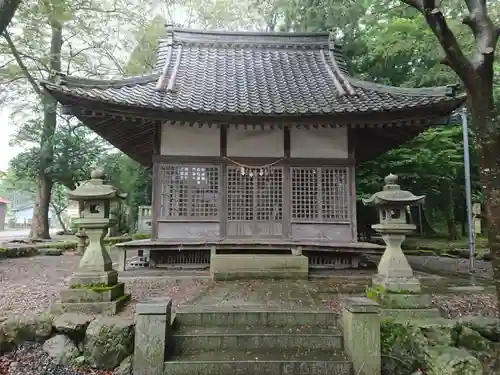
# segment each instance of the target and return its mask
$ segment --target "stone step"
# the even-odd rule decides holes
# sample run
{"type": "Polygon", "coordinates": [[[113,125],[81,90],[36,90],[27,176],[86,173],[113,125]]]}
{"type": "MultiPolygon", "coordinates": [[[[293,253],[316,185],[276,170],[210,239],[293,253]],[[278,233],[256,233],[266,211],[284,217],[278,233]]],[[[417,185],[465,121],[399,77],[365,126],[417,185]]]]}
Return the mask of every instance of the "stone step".
{"type": "Polygon", "coordinates": [[[235,349],[239,350],[276,349],[298,349],[309,350],[313,349],[324,350],[334,350],[343,348],[343,335],[337,327],[322,328],[312,327],[250,327],[242,328],[220,327],[181,327],[172,334],[172,353],[180,354],[188,350],[210,351],[235,349]]]}
{"type": "Polygon", "coordinates": [[[326,351],[286,350],[258,350],[252,351],[230,350],[226,351],[218,350],[217,351],[189,352],[170,358],[164,365],[164,375],[233,375],[237,374],[254,375],[270,374],[275,375],[352,375],[352,364],[343,352],[326,351]]]}
{"type": "Polygon", "coordinates": [[[338,327],[339,315],[331,310],[287,311],[282,310],[278,311],[250,311],[243,309],[234,308],[230,309],[218,308],[213,310],[190,308],[182,308],[176,312],[174,322],[174,327],[188,326],[211,327],[215,326],[224,327],[246,327],[250,326],[279,327],[301,327],[305,326],[330,328],[329,327],[338,327]]]}

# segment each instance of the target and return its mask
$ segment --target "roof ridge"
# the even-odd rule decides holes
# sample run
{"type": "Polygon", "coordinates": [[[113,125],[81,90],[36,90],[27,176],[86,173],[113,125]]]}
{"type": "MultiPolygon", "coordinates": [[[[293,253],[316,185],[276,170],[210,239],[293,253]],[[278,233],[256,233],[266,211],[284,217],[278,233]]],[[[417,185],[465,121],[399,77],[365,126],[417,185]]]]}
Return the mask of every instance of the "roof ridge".
{"type": "Polygon", "coordinates": [[[216,35],[239,36],[256,36],[260,37],[265,36],[278,36],[287,37],[291,36],[296,37],[315,37],[324,36],[328,37],[330,34],[330,32],[273,32],[247,31],[240,31],[218,30],[209,30],[193,29],[178,27],[172,27],[171,29],[175,34],[176,32],[183,33],[205,35],[216,35]]]}
{"type": "Polygon", "coordinates": [[[167,27],[167,35],[159,42],[178,44],[193,44],[230,45],[263,46],[286,47],[319,48],[319,46],[325,46],[331,43],[330,32],[301,33],[281,32],[231,31],[207,30],[201,30],[167,27]]]}
{"type": "Polygon", "coordinates": [[[455,96],[456,88],[454,85],[440,86],[413,88],[399,87],[381,84],[373,82],[361,80],[357,78],[350,76],[345,76],[346,79],[354,86],[365,89],[369,89],[390,94],[397,94],[411,96],[434,96],[439,97],[448,96],[453,97],[455,96]]]}
{"type": "MultiPolygon", "coordinates": [[[[63,84],[72,87],[83,87],[104,88],[121,87],[145,84],[149,83],[158,79],[160,73],[157,72],[139,76],[124,77],[119,79],[110,79],[106,80],[100,79],[92,79],[81,77],[70,76],[61,73],[57,74],[57,79],[56,84],[60,85],[63,84]]],[[[55,82],[45,81],[40,82],[44,85],[48,84],[53,85],[55,82]]]]}

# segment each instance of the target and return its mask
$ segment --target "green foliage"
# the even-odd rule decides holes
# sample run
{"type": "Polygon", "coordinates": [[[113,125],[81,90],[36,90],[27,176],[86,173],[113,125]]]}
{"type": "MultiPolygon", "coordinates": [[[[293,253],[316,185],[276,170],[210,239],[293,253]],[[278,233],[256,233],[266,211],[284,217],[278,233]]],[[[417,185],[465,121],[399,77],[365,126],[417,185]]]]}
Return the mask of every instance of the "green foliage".
{"type": "Polygon", "coordinates": [[[128,157],[120,153],[107,154],[100,162],[106,172],[108,180],[121,191],[128,193],[126,204],[131,208],[132,221],[135,223],[137,219],[139,205],[151,205],[152,189],[152,178],[150,169],[147,169],[128,157]]]}
{"type": "Polygon", "coordinates": [[[70,286],[70,289],[86,289],[99,293],[105,292],[113,289],[117,286],[110,286],[104,283],[96,283],[94,284],[74,284],[70,286]]]}
{"type": "Polygon", "coordinates": [[[107,237],[102,241],[106,244],[110,246],[113,246],[119,243],[127,242],[132,240],[132,237],[129,235],[124,235],[126,236],[111,237],[107,237]]]}
{"type": "Polygon", "coordinates": [[[153,70],[156,60],[157,51],[160,39],[165,37],[165,25],[167,22],[162,16],[156,16],[151,22],[144,25],[137,32],[135,36],[136,44],[137,44],[131,55],[125,68],[125,71],[130,75],[138,75],[148,73],[153,70]]]}
{"type": "Polygon", "coordinates": [[[426,344],[425,338],[420,331],[408,323],[401,323],[389,318],[385,318],[381,324],[381,346],[382,362],[384,373],[405,374],[413,373],[418,368],[426,368],[425,358],[422,354],[422,345],[426,344]]]}
{"type": "Polygon", "coordinates": [[[149,239],[151,238],[151,234],[143,233],[136,233],[132,235],[132,239],[135,240],[149,239]]]}
{"type": "Polygon", "coordinates": [[[366,286],[365,289],[365,293],[367,297],[368,298],[378,303],[380,302],[381,296],[383,294],[386,292],[385,288],[381,285],[377,285],[375,286],[366,286]]]}
{"type": "MultiPolygon", "coordinates": [[[[417,87],[460,83],[452,70],[440,63],[444,53],[421,14],[399,2],[366,0],[345,2],[340,0],[242,0],[168,0],[162,6],[162,16],[153,16],[145,4],[123,0],[94,3],[52,0],[47,2],[23,2],[11,28],[12,39],[21,56],[29,75],[37,81],[51,78],[49,43],[52,20],[62,25],[65,39],[61,52],[62,70],[66,73],[99,78],[141,74],[152,71],[159,39],[164,37],[164,22],[186,27],[251,30],[330,31],[342,42],[349,69],[358,78],[395,86],[417,87]]],[[[401,185],[417,194],[426,194],[426,219],[440,230],[446,230],[451,238],[458,238],[457,223],[465,223],[464,170],[462,151],[462,135],[460,126],[444,125],[425,132],[406,144],[358,167],[356,179],[358,196],[365,196],[381,189],[384,176],[391,172],[399,175],[401,185]]],[[[138,205],[151,203],[151,172],[121,154],[104,155],[108,145],[76,122],[59,119],[54,133],[48,138],[54,151],[50,165],[42,171],[54,184],[72,188],[88,177],[90,169],[99,162],[103,165],[111,181],[130,196],[126,199],[135,223],[138,205]]],[[[40,142],[43,131],[43,102],[35,96],[25,71],[15,60],[6,42],[0,39],[0,60],[7,63],[0,68],[1,99],[12,108],[18,131],[13,141],[25,147],[25,151],[12,161],[10,174],[21,180],[36,182],[40,175],[39,167],[43,148],[40,142]]],[[[467,55],[473,51],[473,37],[469,29],[459,22],[466,11],[463,1],[449,0],[443,8],[451,27],[467,55]]],[[[478,181],[478,163],[475,148],[471,146],[473,190],[475,200],[482,200],[478,181]]],[[[489,4],[489,15],[500,22],[500,4],[489,4]]],[[[495,90],[496,97],[500,99],[500,87],[497,83],[495,90]]],[[[472,124],[471,140],[475,139],[474,124],[472,124]]],[[[497,63],[496,82],[500,82],[499,71],[497,63]]]]}
{"type": "Polygon", "coordinates": [[[365,296],[375,302],[379,303],[383,302],[384,296],[385,295],[390,293],[391,294],[396,294],[405,295],[414,294],[416,293],[408,290],[393,291],[389,291],[382,285],[377,285],[373,286],[365,286],[365,296]]]}

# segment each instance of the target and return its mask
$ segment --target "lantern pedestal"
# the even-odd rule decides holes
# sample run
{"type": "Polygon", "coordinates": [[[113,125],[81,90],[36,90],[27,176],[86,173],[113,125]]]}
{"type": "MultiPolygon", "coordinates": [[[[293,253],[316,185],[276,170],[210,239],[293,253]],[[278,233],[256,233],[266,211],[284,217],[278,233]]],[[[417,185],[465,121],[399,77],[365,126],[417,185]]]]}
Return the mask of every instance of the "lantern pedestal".
{"type": "Polygon", "coordinates": [[[372,281],[374,285],[381,285],[389,292],[401,292],[406,291],[418,294],[421,290],[420,282],[414,275],[413,271],[406,258],[402,250],[401,245],[406,237],[404,233],[407,233],[416,227],[410,224],[397,224],[390,227],[388,225],[378,224],[371,227],[381,234],[383,239],[386,244],[386,248],[380,261],[378,267],[378,272],[372,281]]]}

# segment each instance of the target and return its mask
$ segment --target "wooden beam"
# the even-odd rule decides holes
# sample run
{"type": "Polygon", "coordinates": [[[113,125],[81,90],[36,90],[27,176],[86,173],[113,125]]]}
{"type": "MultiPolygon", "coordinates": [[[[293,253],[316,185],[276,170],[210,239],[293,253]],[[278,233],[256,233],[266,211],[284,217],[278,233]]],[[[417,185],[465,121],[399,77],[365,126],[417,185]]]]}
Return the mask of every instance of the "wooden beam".
{"type": "MultiPolygon", "coordinates": [[[[196,164],[203,163],[229,165],[233,163],[221,156],[185,156],[181,155],[177,156],[169,155],[154,155],[152,160],[156,163],[189,164],[196,164]]],[[[355,164],[355,160],[348,158],[286,158],[276,164],[278,165],[311,166],[329,166],[336,165],[343,166],[355,164]]],[[[234,160],[243,164],[253,165],[257,167],[261,165],[269,164],[275,162],[278,158],[258,157],[233,157],[234,160]]]]}

